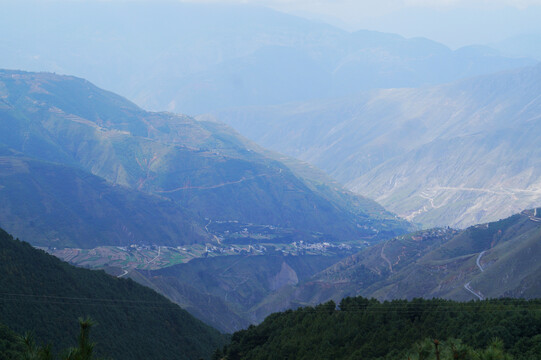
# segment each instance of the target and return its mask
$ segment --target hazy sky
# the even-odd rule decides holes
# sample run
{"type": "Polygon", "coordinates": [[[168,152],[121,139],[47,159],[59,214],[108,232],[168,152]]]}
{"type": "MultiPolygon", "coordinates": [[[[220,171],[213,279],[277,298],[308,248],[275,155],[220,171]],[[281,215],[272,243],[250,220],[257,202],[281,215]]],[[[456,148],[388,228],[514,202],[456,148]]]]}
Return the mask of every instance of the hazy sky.
{"type": "MultiPolygon", "coordinates": [[[[491,44],[517,35],[528,34],[541,35],[541,0],[36,0],[41,2],[84,1],[125,2],[136,1],[155,2],[160,1],[202,3],[223,3],[261,5],[292,14],[326,22],[350,31],[365,29],[394,33],[409,37],[421,36],[441,42],[453,48],[474,44],[491,44]]],[[[0,4],[22,0],[0,0],[0,4]]]]}
{"type": "Polygon", "coordinates": [[[264,5],[278,10],[325,21],[350,30],[367,29],[398,33],[407,37],[424,36],[444,43],[454,48],[471,44],[496,42],[520,34],[541,34],[541,0],[344,0],[179,0],[187,2],[212,3],[236,3],[264,5]]]}
{"type": "Polygon", "coordinates": [[[178,0],[183,2],[206,3],[230,3],[255,4],[267,6],[286,11],[302,11],[332,15],[348,21],[354,21],[359,15],[364,16],[377,16],[384,15],[399,10],[410,8],[423,8],[444,11],[450,10],[456,8],[466,8],[486,10],[491,10],[504,7],[512,7],[518,9],[524,9],[530,6],[537,5],[541,5],[541,0],[376,0],[261,0],[178,0]]]}

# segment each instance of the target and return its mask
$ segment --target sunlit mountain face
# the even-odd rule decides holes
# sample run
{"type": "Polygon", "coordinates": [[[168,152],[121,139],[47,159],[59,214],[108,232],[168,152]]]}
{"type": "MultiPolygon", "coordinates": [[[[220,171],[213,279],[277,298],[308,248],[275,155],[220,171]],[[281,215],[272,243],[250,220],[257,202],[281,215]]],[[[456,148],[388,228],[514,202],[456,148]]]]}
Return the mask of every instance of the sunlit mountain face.
{"type": "Polygon", "coordinates": [[[541,130],[539,124],[541,67],[538,65],[433,87],[369,91],[353,96],[325,101],[288,104],[273,107],[243,108],[216,112],[214,116],[228,123],[261,144],[307,161],[325,170],[352,190],[375,199],[404,218],[429,226],[445,226],[464,227],[485,221],[496,220],[536,205],[541,201],[539,164],[540,156],[536,143],[541,130]]]}

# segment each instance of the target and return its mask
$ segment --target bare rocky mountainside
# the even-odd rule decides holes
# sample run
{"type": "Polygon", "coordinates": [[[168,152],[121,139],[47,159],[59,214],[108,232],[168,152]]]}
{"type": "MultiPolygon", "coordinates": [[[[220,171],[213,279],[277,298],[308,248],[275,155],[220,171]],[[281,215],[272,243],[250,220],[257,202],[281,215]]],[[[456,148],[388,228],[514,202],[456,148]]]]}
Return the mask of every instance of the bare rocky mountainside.
{"type": "Polygon", "coordinates": [[[426,227],[437,226],[465,227],[478,223],[496,220],[538,205],[541,201],[541,156],[538,143],[541,133],[541,65],[479,77],[444,85],[414,89],[394,89],[373,91],[339,99],[264,107],[242,108],[213,113],[214,117],[229,124],[246,136],[264,146],[306,161],[324,170],[354,191],[374,199],[401,216],[426,227]]]}
{"type": "Polygon", "coordinates": [[[74,246],[86,248],[102,245],[125,246],[135,244],[175,245],[210,242],[217,245],[234,231],[226,226],[239,228],[248,235],[254,226],[266,227],[266,240],[280,238],[284,243],[292,242],[301,234],[318,241],[355,241],[381,238],[406,231],[410,225],[387,212],[375,202],[348,192],[302,164],[289,159],[290,167],[266,155],[264,151],[247,141],[223,124],[201,121],[182,115],[146,112],[125,99],[96,87],[82,79],[51,74],[2,71],[0,75],[0,139],[1,149],[0,196],[4,205],[0,213],[0,224],[15,235],[31,239],[36,244],[47,246],[74,246]],[[210,224],[221,224],[219,235],[211,232],[210,224]]]}

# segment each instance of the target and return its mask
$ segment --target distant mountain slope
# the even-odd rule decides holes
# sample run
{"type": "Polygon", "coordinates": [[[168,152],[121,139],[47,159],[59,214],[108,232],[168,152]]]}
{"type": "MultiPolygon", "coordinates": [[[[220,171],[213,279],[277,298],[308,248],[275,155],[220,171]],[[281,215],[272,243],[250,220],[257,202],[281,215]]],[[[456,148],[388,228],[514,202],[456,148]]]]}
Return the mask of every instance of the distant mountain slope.
{"type": "MultiPolygon", "coordinates": [[[[256,313],[272,313],[302,306],[320,304],[330,300],[338,302],[345,297],[366,294],[365,290],[388,279],[391,275],[410,264],[414,263],[421,257],[451,238],[456,231],[448,229],[431,229],[403,236],[386,241],[365,249],[358,253],[347,257],[298,284],[286,286],[270,296],[256,309],[256,313]]],[[[396,298],[402,298],[398,294],[396,298]]]]}
{"type": "Polygon", "coordinates": [[[478,298],[493,298],[513,295],[517,297],[537,298],[541,296],[541,288],[530,280],[537,275],[541,269],[538,259],[541,252],[541,219],[535,216],[533,211],[528,211],[497,222],[474,226],[463,231],[441,246],[427,254],[413,264],[392,276],[387,280],[366,290],[378,298],[404,297],[411,298],[420,296],[427,297],[442,297],[460,300],[466,300],[478,298]]]}
{"type": "MultiPolygon", "coordinates": [[[[125,196],[138,197],[123,187],[148,194],[154,197],[139,197],[136,213],[143,209],[152,213],[148,218],[136,221],[147,222],[155,220],[140,237],[149,236],[149,240],[171,244],[199,242],[204,238],[200,230],[201,223],[208,220],[237,221],[247,224],[264,224],[304,233],[317,232],[333,239],[381,238],[404,232],[410,225],[398,219],[374,202],[345,191],[335,183],[326,183],[321,176],[303,178],[311,172],[296,162],[294,171],[243,138],[223,124],[207,121],[198,121],[183,115],[147,112],[115,94],[100,89],[81,79],[44,73],[29,73],[13,71],[0,71],[0,113],[3,119],[0,125],[0,141],[6,154],[21,154],[26,157],[58,164],[87,172],[107,180],[108,184],[90,181],[104,190],[92,189],[76,193],[80,202],[94,201],[101,191],[120,191],[119,201],[128,201],[125,196]],[[161,219],[162,210],[152,210],[159,202],[167,208],[179,205],[190,212],[177,208],[177,215],[171,214],[161,219]],[[182,225],[190,226],[177,234],[172,230],[182,225]],[[144,205],[147,200],[154,204],[144,205]]],[[[50,186],[59,186],[50,193],[58,197],[72,197],[77,179],[84,173],[70,174],[65,184],[72,183],[71,188],[64,186],[49,173],[30,174],[35,180],[48,181],[50,186]]],[[[100,242],[124,244],[132,239],[118,240],[118,222],[105,222],[101,236],[111,238],[100,242]]],[[[32,218],[41,216],[36,207],[27,207],[27,217],[19,216],[18,230],[27,227],[32,218]]],[[[18,177],[29,177],[23,172],[17,172],[3,179],[16,187],[18,177]]],[[[143,224],[123,223],[123,232],[134,234],[143,224]]],[[[1,219],[11,232],[16,230],[13,220],[1,219]]],[[[44,198],[38,191],[24,195],[44,198]]],[[[118,209],[133,205],[113,203],[118,209]]],[[[33,166],[37,172],[46,171],[45,167],[33,166]]],[[[6,192],[11,192],[6,183],[0,183],[6,192]]],[[[85,247],[99,242],[92,239],[85,247]]],[[[39,190],[34,181],[30,188],[39,190]]],[[[25,206],[14,201],[12,205],[25,206]]]]}
{"type": "Polygon", "coordinates": [[[540,135],[541,97],[541,65],[466,80],[446,85],[416,89],[400,89],[369,92],[342,99],[268,107],[239,109],[215,113],[216,118],[233,126],[243,134],[264,146],[304,160],[324,170],[356,192],[373,198],[403,217],[427,226],[456,226],[463,227],[504,217],[531,207],[538,206],[541,201],[541,156],[537,142],[540,135]]]}
{"type": "Polygon", "coordinates": [[[170,201],[119,186],[113,186],[103,179],[73,167],[13,155],[0,157],[0,225],[26,239],[32,239],[33,245],[44,246],[94,247],[101,245],[125,246],[135,244],[158,242],[170,246],[208,241],[210,237],[194,214],[170,201]]]}
{"type": "Polygon", "coordinates": [[[338,301],[344,297],[361,295],[382,300],[424,298],[443,298],[463,301],[483,298],[511,297],[541,298],[541,287],[538,280],[541,267],[538,260],[541,253],[541,216],[541,209],[527,211],[496,222],[473,226],[461,231],[446,229],[425,230],[383,242],[348,257],[297,285],[285,288],[267,300],[266,306],[273,311],[281,311],[287,308],[302,305],[314,305],[330,300],[338,301]]]}
{"type": "Polygon", "coordinates": [[[284,256],[279,252],[272,254],[252,256],[230,256],[195,259],[187,263],[152,271],[141,270],[129,274],[131,278],[158,291],[177,303],[198,318],[222,331],[230,333],[247,327],[251,324],[260,322],[271,312],[267,311],[254,311],[267,301],[274,293],[285,287],[302,282],[323,269],[331,265],[343,257],[335,255],[329,256],[306,255],[284,256]]]}
{"type": "Polygon", "coordinates": [[[439,43],[421,38],[407,39],[397,35],[368,31],[350,33],[329,25],[289,15],[259,6],[220,4],[192,4],[173,2],[148,3],[100,2],[44,2],[28,0],[6,4],[0,18],[0,31],[11,36],[0,39],[0,67],[47,71],[77,75],[126,96],[147,109],[181,112],[193,115],[233,106],[264,105],[348,95],[361,90],[380,88],[412,87],[447,82],[471,76],[533,64],[532,60],[506,57],[488,48],[472,47],[454,51],[439,43]]]}
{"type": "Polygon", "coordinates": [[[176,305],[152,291],[129,280],[113,278],[103,272],[76,268],[26,244],[16,240],[0,229],[0,282],[1,294],[0,321],[19,333],[31,330],[38,341],[51,343],[62,349],[72,345],[73,338],[77,331],[77,317],[89,315],[99,324],[93,328],[92,338],[100,345],[95,348],[98,354],[119,359],[153,359],[176,358],[180,359],[209,358],[214,349],[225,341],[217,331],[197,320],[176,305]]]}

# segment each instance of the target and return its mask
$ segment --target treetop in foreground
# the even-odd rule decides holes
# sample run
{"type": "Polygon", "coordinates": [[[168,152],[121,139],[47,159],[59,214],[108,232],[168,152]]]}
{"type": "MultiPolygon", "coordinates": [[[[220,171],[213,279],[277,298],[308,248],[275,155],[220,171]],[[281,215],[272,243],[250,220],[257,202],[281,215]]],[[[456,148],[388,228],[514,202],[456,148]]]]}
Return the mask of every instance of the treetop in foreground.
{"type": "Polygon", "coordinates": [[[448,339],[452,345],[454,339],[461,339],[461,344],[466,344],[468,349],[479,354],[494,351],[499,346],[504,354],[512,355],[515,360],[541,358],[541,300],[499,299],[461,303],[448,300],[434,299],[397,300],[381,303],[376,300],[358,297],[343,299],[338,306],[333,301],[314,307],[306,307],[270,315],[263,323],[235,333],[230,344],[214,355],[218,358],[223,357],[229,360],[246,359],[372,359],[406,359],[416,352],[414,344],[427,339],[440,339],[444,344],[448,339]]]}

